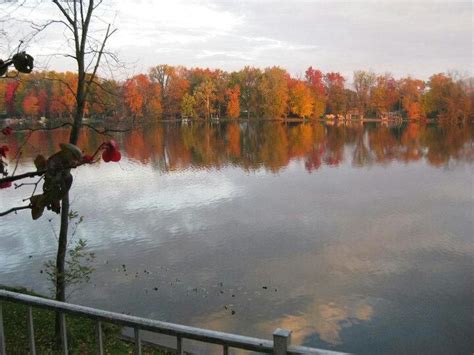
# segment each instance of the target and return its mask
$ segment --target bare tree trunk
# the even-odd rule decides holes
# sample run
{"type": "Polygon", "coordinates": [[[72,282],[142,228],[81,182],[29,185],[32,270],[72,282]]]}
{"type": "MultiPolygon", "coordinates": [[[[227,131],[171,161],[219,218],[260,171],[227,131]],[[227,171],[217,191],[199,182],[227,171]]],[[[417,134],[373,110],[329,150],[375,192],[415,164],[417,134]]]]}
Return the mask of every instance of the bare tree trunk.
{"type": "MultiPolygon", "coordinates": [[[[59,236],[58,247],[56,261],[56,301],[65,302],[66,298],[65,268],[65,259],[67,250],[68,230],[69,204],[69,194],[68,192],[62,200],[61,207],[60,229],[59,236]]],[[[61,346],[60,329],[60,315],[57,311],[55,319],[55,324],[56,344],[59,348],[61,346]]]]}
{"type": "Polygon", "coordinates": [[[69,193],[62,199],[61,220],[59,237],[57,254],[56,265],[56,270],[57,274],[56,281],[56,300],[64,302],[65,300],[65,257],[66,253],[67,241],[69,206],[69,193]]]}
{"type": "MultiPolygon", "coordinates": [[[[69,143],[76,145],[78,141],[87,99],[90,88],[96,75],[105,46],[108,39],[116,30],[111,31],[110,25],[108,25],[106,33],[98,51],[94,66],[92,71],[87,78],[86,73],[85,59],[89,34],[89,27],[92,17],[93,12],[101,2],[95,5],[94,0],[88,0],[85,5],[82,0],[75,0],[71,7],[64,7],[60,0],[53,0],[53,2],[58,8],[63,15],[64,21],[61,21],[73,34],[75,48],[75,54],[73,57],[77,62],[77,69],[78,79],[76,95],[76,108],[73,117],[73,124],[70,136],[69,143]]],[[[66,193],[61,202],[61,218],[56,265],[56,300],[64,302],[66,297],[65,266],[65,261],[67,250],[69,211],[69,192],[66,193]]],[[[56,313],[56,335],[57,345],[60,344],[59,330],[60,318],[58,313],[56,313]]]]}
{"type": "MultiPolygon", "coordinates": [[[[56,261],[56,300],[62,302],[66,302],[65,257],[66,259],[68,236],[69,214],[70,209],[69,198],[69,190],[61,201],[61,211],[60,228],[56,261]]],[[[83,100],[78,103],[74,118],[74,121],[70,136],[70,144],[77,144],[84,111],[84,102],[83,100]]],[[[56,344],[58,348],[61,346],[60,331],[60,313],[57,311],[55,319],[55,326],[56,344]]]]}

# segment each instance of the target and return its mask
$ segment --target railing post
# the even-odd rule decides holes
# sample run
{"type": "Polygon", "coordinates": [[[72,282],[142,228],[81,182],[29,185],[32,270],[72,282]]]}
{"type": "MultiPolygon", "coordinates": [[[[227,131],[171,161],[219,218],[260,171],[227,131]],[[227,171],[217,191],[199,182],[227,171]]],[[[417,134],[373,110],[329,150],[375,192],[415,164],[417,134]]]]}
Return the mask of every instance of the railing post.
{"type": "Polygon", "coordinates": [[[6,355],[6,343],[4,329],[3,317],[2,302],[0,302],[0,355],[6,355]]]}
{"type": "Polygon", "coordinates": [[[135,342],[135,355],[141,355],[142,353],[141,344],[141,340],[140,329],[138,328],[134,328],[135,342]]]}
{"type": "Polygon", "coordinates": [[[229,353],[229,347],[226,343],[224,346],[223,344],[223,355],[228,355],[229,353]]]}
{"type": "Polygon", "coordinates": [[[36,353],[35,345],[34,332],[33,316],[32,311],[32,307],[28,305],[27,318],[28,335],[29,343],[29,350],[31,355],[35,355],[36,353]]]}
{"type": "Polygon", "coordinates": [[[60,312],[59,317],[60,335],[61,339],[62,349],[62,354],[64,355],[68,355],[68,349],[67,332],[65,314],[60,312]]]}
{"type": "Polygon", "coordinates": [[[286,355],[287,353],[288,346],[290,345],[291,341],[291,331],[285,329],[277,328],[273,333],[273,354],[276,355],[286,355]]]}
{"type": "Polygon", "coordinates": [[[96,338],[97,344],[97,351],[98,355],[102,355],[104,354],[103,345],[102,323],[101,321],[97,321],[96,326],[96,334],[97,340],[96,338]]]}
{"type": "Polygon", "coordinates": [[[177,336],[177,355],[182,355],[184,354],[183,347],[183,340],[181,336],[177,336]]]}

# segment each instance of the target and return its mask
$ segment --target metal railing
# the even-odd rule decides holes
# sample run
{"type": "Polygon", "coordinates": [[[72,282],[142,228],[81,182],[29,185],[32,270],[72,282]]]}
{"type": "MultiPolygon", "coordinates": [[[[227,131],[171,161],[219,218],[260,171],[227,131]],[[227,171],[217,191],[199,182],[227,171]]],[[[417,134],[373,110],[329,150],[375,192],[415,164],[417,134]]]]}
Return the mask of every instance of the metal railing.
{"type": "MultiPolygon", "coordinates": [[[[102,323],[110,323],[130,327],[134,329],[135,354],[142,355],[141,331],[144,330],[176,337],[176,354],[184,354],[183,345],[183,338],[222,346],[223,354],[227,355],[231,348],[281,355],[286,354],[306,354],[333,355],[341,353],[300,346],[291,345],[291,331],[283,329],[276,329],[273,334],[273,341],[209,330],[143,318],[76,305],[0,289],[0,301],[14,302],[27,305],[27,325],[30,355],[36,355],[34,330],[33,307],[48,309],[60,313],[60,333],[62,345],[62,351],[63,355],[68,355],[68,346],[65,314],[70,314],[96,320],[97,348],[97,354],[104,355],[102,323]]],[[[2,303],[0,302],[0,355],[6,355],[6,343],[2,311],[2,303]]]]}

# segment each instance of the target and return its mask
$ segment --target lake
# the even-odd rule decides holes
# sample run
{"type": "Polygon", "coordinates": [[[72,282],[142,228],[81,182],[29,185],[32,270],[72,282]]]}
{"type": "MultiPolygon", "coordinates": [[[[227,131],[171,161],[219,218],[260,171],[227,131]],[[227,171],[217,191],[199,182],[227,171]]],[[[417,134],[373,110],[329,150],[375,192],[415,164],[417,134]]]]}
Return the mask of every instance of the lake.
{"type": "MultiPolygon", "coordinates": [[[[277,326],[293,330],[292,343],[363,354],[472,354],[474,321],[473,273],[474,269],[473,214],[474,129],[470,126],[418,124],[355,123],[341,126],[318,123],[251,122],[210,123],[161,123],[142,127],[115,136],[124,155],[120,163],[103,163],[77,168],[71,194],[72,208],[85,218],[72,237],[87,239],[88,249],[96,254],[91,282],[70,290],[70,302],[156,319],[269,339],[277,326]]],[[[48,211],[39,221],[32,221],[28,211],[0,218],[0,283],[27,287],[43,293],[50,293],[43,263],[56,255],[58,216],[48,211]]],[[[17,172],[31,170],[32,158],[39,151],[51,154],[60,142],[67,140],[67,131],[34,132],[24,148],[17,172]]],[[[30,192],[29,188],[0,190],[0,211],[19,204],[30,192]]],[[[91,153],[106,138],[84,129],[79,146],[91,153]]],[[[17,150],[27,133],[17,133],[17,150]]]]}

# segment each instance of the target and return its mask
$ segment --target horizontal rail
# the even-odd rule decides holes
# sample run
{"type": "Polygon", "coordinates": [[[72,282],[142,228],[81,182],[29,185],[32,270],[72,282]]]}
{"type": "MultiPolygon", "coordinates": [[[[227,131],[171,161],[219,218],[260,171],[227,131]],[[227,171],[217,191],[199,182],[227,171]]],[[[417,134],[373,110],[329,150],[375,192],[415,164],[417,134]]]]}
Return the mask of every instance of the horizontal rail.
{"type": "MultiPolygon", "coordinates": [[[[266,353],[273,353],[273,341],[245,336],[210,330],[160,321],[91,308],[89,307],[55,301],[48,299],[9,291],[0,289],[0,300],[28,305],[85,317],[114,324],[118,324],[136,329],[145,330],[177,337],[215,344],[224,345],[235,348],[266,353]]],[[[342,354],[337,352],[299,346],[290,345],[288,348],[288,354],[306,354],[329,355],[342,354]]]]}

